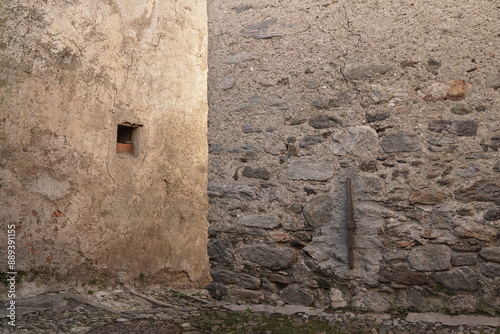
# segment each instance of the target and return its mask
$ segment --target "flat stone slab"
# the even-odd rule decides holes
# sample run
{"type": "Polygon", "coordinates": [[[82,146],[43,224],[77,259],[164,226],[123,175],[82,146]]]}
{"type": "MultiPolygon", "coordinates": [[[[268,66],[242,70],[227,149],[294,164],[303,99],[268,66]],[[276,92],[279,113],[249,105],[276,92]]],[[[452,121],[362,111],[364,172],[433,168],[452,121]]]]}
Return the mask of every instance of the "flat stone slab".
{"type": "MultiPolygon", "coordinates": [[[[16,310],[16,316],[30,313],[40,311],[62,307],[67,305],[67,301],[64,299],[62,294],[44,294],[38,296],[20,299],[17,299],[15,304],[16,310]]],[[[5,301],[7,302],[2,302],[0,312],[0,319],[8,316],[7,308],[9,305],[9,301],[5,301]]]]}
{"type": "Polygon", "coordinates": [[[409,313],[406,320],[410,322],[418,322],[420,321],[432,323],[440,323],[444,325],[451,326],[469,325],[490,326],[496,327],[500,326],[500,317],[492,317],[476,315],[461,315],[453,316],[445,315],[437,313],[409,313]]]}

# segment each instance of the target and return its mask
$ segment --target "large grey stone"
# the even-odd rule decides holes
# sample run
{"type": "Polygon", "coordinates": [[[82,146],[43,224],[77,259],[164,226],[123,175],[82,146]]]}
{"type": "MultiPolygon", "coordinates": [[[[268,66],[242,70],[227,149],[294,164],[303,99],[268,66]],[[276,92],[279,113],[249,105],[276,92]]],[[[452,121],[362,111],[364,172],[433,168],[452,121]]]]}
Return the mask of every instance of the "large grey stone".
{"type": "Polygon", "coordinates": [[[288,248],[280,248],[274,247],[264,244],[256,244],[254,245],[248,245],[243,247],[242,254],[243,259],[257,264],[261,266],[275,270],[279,270],[288,268],[292,266],[297,260],[297,256],[296,252],[292,249],[288,248]]]}
{"type": "Polygon", "coordinates": [[[358,155],[364,152],[378,151],[379,147],[379,141],[377,132],[372,128],[368,126],[358,126],[354,127],[350,127],[337,132],[332,137],[331,149],[333,154],[337,155],[356,154],[358,155]]]}
{"type": "Polygon", "coordinates": [[[492,247],[488,247],[484,248],[479,252],[480,256],[488,261],[490,261],[500,263],[500,248],[499,246],[496,246],[492,247]]]}
{"type": "Polygon", "coordinates": [[[241,286],[244,288],[252,290],[257,290],[261,288],[262,284],[262,280],[254,276],[244,273],[236,273],[232,271],[228,270],[220,269],[213,268],[211,271],[211,275],[214,281],[225,284],[236,284],[241,286]]]}
{"type": "Polygon", "coordinates": [[[382,148],[386,153],[403,152],[411,152],[421,150],[422,146],[418,137],[419,136],[403,133],[397,133],[395,134],[390,134],[385,136],[382,141],[382,148]]]}
{"type": "Polygon", "coordinates": [[[429,244],[429,245],[414,247],[410,252],[408,258],[409,263],[411,267],[419,271],[437,271],[444,270],[448,269],[451,265],[451,252],[450,248],[444,245],[437,245],[429,244]]]}
{"type": "Polygon", "coordinates": [[[248,216],[244,216],[238,220],[236,224],[245,226],[250,227],[254,227],[272,229],[278,226],[279,226],[279,222],[277,221],[276,217],[272,216],[262,215],[246,215],[248,216]]]}
{"type": "Polygon", "coordinates": [[[230,256],[227,251],[229,247],[229,243],[223,241],[217,240],[210,240],[208,243],[208,254],[211,260],[211,261],[215,261],[219,263],[228,263],[230,258],[230,256]]]}
{"type": "Polygon", "coordinates": [[[329,179],[333,177],[334,175],[333,161],[329,159],[314,159],[310,157],[300,157],[293,160],[288,164],[287,171],[288,178],[294,180],[311,180],[324,181],[329,179]]]}
{"type": "Polygon", "coordinates": [[[352,300],[353,306],[358,307],[364,308],[378,312],[386,312],[391,306],[391,305],[387,298],[381,294],[374,292],[369,292],[365,293],[361,293],[355,296],[352,300]]]}
{"type": "Polygon", "coordinates": [[[439,272],[432,275],[433,280],[439,283],[445,287],[452,290],[476,291],[478,288],[478,276],[476,272],[466,266],[461,268],[456,268],[449,271],[443,272],[439,272]]]}
{"type": "Polygon", "coordinates": [[[329,223],[333,220],[333,210],[334,202],[332,197],[328,195],[321,195],[311,200],[304,205],[303,209],[303,213],[306,220],[313,228],[318,228],[329,223]]]}
{"type": "Polygon", "coordinates": [[[305,291],[299,287],[295,286],[288,286],[279,293],[280,297],[288,304],[297,305],[310,306],[314,300],[313,296],[305,291]]]}

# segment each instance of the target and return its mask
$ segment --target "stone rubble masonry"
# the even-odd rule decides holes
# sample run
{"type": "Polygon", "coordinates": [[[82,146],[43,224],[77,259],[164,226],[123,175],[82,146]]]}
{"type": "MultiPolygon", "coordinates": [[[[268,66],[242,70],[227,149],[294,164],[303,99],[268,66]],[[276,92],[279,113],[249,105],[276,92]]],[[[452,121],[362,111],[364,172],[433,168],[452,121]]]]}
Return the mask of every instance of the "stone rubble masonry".
{"type": "MultiPolygon", "coordinates": [[[[16,295],[51,290],[96,281],[112,285],[162,283],[172,286],[200,287],[210,281],[207,230],[208,199],[206,193],[208,160],[207,137],[207,23],[206,2],[197,0],[148,2],[81,0],[67,2],[45,1],[3,1],[0,10],[0,169],[0,221],[2,254],[7,248],[5,235],[7,224],[16,224],[16,271],[26,273],[25,284],[19,286],[16,295]],[[132,132],[128,148],[133,147],[132,152],[117,152],[118,123],[141,124],[132,132]]],[[[6,258],[1,257],[0,272],[7,271],[6,258]]]]}
{"type": "Polygon", "coordinates": [[[472,312],[477,311],[500,312],[499,212],[500,208],[500,71],[499,45],[497,33],[498,9],[493,1],[443,1],[430,3],[423,1],[337,1],[295,0],[284,2],[269,1],[209,0],[209,157],[210,235],[209,247],[215,290],[227,293],[226,298],[280,305],[286,303],[326,307],[355,306],[379,311],[409,309],[428,311],[472,312]],[[355,230],[354,267],[351,271],[347,264],[346,178],[352,178],[355,230]]]}

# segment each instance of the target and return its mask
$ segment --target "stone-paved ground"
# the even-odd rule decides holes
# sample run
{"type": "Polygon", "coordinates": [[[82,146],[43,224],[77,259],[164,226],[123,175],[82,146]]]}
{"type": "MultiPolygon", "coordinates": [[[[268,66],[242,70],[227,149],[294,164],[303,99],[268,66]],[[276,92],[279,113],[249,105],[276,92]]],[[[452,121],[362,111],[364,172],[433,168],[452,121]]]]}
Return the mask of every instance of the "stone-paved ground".
{"type": "MultiPolygon", "coordinates": [[[[407,321],[405,316],[397,316],[386,314],[367,314],[348,312],[324,311],[301,307],[267,308],[268,312],[246,311],[242,305],[231,305],[220,302],[208,302],[198,298],[172,292],[146,296],[120,292],[113,293],[103,293],[99,296],[62,293],[58,295],[64,302],[52,308],[46,303],[30,313],[18,315],[15,329],[7,324],[7,319],[3,318],[0,334],[14,333],[57,334],[73,333],[78,334],[121,333],[161,334],[242,333],[264,334],[285,333],[289,334],[328,333],[355,333],[388,334],[423,333],[446,334],[459,333],[490,334],[500,334],[500,328],[492,326],[464,325],[456,326],[447,326],[440,323],[420,321],[416,322],[407,321]]],[[[267,307],[261,306],[262,311],[267,307]]]]}

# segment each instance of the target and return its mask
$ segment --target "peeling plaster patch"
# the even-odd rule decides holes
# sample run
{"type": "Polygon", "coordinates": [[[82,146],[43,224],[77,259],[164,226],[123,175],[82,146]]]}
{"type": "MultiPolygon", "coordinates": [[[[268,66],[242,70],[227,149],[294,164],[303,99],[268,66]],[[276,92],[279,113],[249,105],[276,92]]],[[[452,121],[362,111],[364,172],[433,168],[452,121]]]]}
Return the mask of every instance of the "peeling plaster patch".
{"type": "Polygon", "coordinates": [[[54,200],[62,198],[70,194],[70,181],[59,181],[52,178],[46,174],[42,174],[36,179],[28,182],[24,185],[28,190],[32,192],[41,194],[45,196],[50,200],[54,200]]]}

